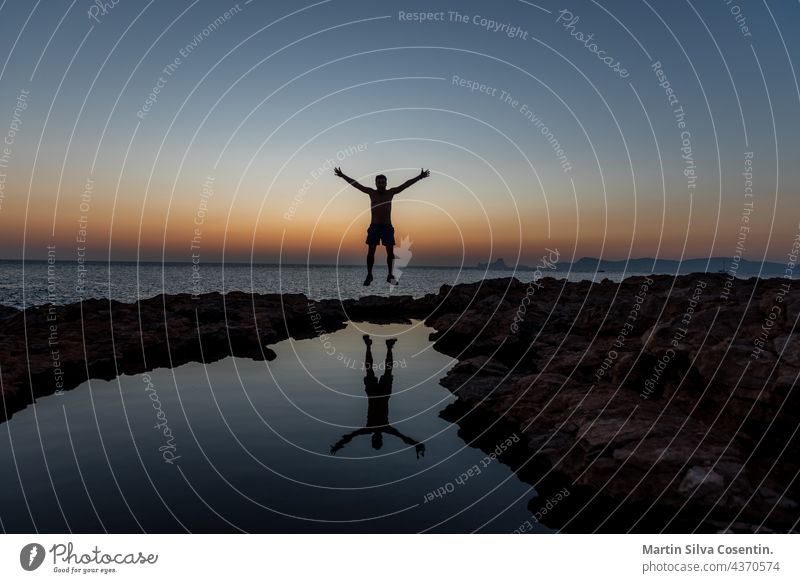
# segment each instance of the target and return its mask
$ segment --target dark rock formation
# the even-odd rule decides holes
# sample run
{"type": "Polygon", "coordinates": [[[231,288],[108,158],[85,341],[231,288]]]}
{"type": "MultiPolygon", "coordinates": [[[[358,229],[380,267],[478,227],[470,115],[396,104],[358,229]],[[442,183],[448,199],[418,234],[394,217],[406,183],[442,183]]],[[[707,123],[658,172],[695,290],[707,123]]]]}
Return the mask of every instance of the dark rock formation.
{"type": "Polygon", "coordinates": [[[15,308],[8,306],[0,305],[0,320],[16,315],[20,311],[15,308]]]}
{"type": "Polygon", "coordinates": [[[775,531],[791,529],[800,516],[795,478],[800,468],[796,454],[800,399],[795,388],[800,354],[795,327],[800,311],[800,294],[787,292],[785,279],[737,281],[725,299],[725,275],[631,277],[619,285],[606,281],[595,285],[543,279],[533,288],[511,280],[506,294],[501,280],[479,290],[477,285],[460,287],[426,322],[438,330],[435,347],[460,361],[441,382],[468,405],[485,409],[522,428],[534,457],[550,462],[552,470],[610,500],[602,522],[572,513],[564,528],[619,530],[620,520],[636,530],[726,528],[734,519],[738,530],[757,530],[763,521],[775,531]],[[620,515],[630,511],[629,502],[638,506],[636,520],[620,515]],[[666,508],[673,509],[668,516],[655,517],[666,508]]]}
{"type": "MultiPolygon", "coordinates": [[[[384,323],[423,319],[436,330],[434,347],[460,361],[441,382],[458,397],[458,406],[517,428],[527,447],[506,461],[541,494],[530,503],[533,510],[563,484],[575,495],[548,516],[549,526],[569,531],[738,530],[790,530],[798,519],[797,451],[800,408],[795,384],[800,368],[797,322],[800,311],[800,294],[787,287],[788,280],[736,280],[731,287],[725,275],[701,275],[634,277],[621,282],[575,283],[546,278],[529,285],[510,278],[441,288],[439,293],[415,300],[408,296],[312,301],[301,295],[254,295],[243,293],[161,296],[131,304],[94,300],[62,307],[44,306],[0,318],[0,369],[4,410],[6,418],[40,396],[72,388],[90,377],[105,379],[193,361],[213,361],[231,355],[271,360],[275,354],[266,347],[290,336],[299,339],[336,331],[348,320],[384,323]]],[[[448,414],[466,433],[480,435],[481,429],[452,410],[448,414]]]]}

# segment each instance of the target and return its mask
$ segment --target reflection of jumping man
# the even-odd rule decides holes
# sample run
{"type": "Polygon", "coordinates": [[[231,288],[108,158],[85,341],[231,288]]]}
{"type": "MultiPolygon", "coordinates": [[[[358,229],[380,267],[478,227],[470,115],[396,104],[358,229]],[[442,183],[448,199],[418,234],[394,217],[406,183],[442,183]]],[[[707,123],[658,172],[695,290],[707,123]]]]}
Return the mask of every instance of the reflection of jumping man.
{"type": "Polygon", "coordinates": [[[420,174],[398,186],[386,189],[387,179],[385,175],[379,175],[375,177],[376,189],[370,188],[362,185],[355,180],[347,176],[338,167],[333,170],[335,175],[342,178],[354,187],[370,196],[371,208],[371,223],[368,229],[365,243],[368,245],[367,265],[368,273],[363,285],[369,286],[373,279],[373,269],[376,247],[381,243],[386,247],[388,271],[387,282],[394,284],[398,283],[393,274],[394,260],[393,248],[395,244],[394,233],[394,228],[391,223],[391,207],[393,196],[404,190],[421,179],[430,176],[430,171],[422,169],[420,174]]]}
{"type": "Polygon", "coordinates": [[[367,421],[366,426],[344,435],[340,440],[331,447],[331,455],[336,453],[357,436],[362,435],[372,434],[371,444],[374,449],[379,450],[383,446],[383,433],[397,437],[407,444],[415,446],[417,459],[425,453],[425,445],[403,434],[389,424],[389,401],[392,391],[392,364],[393,360],[392,349],[397,340],[393,339],[386,340],[387,351],[385,363],[385,372],[378,381],[374,371],[373,360],[371,349],[372,341],[368,335],[363,335],[366,346],[365,366],[367,370],[364,379],[365,389],[368,399],[367,421]]]}

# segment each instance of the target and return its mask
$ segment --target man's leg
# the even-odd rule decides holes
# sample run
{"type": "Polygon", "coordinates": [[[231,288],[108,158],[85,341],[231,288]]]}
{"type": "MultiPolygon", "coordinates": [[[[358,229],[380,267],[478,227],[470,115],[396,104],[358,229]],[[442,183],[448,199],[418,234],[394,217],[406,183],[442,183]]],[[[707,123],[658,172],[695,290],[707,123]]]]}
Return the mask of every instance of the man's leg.
{"type": "Polygon", "coordinates": [[[387,351],[385,359],[385,374],[389,374],[391,377],[393,366],[393,355],[392,350],[397,341],[397,338],[392,338],[385,341],[387,351]]]}
{"type": "Polygon", "coordinates": [[[371,350],[372,340],[368,334],[364,334],[362,337],[366,346],[365,363],[365,367],[369,373],[374,373],[374,365],[373,356],[371,350]]]}
{"type": "Polygon", "coordinates": [[[365,286],[369,286],[373,279],[373,269],[375,257],[375,253],[377,245],[370,244],[368,245],[367,264],[368,273],[364,283],[365,286]]]}
{"type": "Polygon", "coordinates": [[[386,245],[388,271],[387,282],[391,283],[396,284],[397,282],[393,274],[394,259],[393,250],[393,245],[386,245]]]}

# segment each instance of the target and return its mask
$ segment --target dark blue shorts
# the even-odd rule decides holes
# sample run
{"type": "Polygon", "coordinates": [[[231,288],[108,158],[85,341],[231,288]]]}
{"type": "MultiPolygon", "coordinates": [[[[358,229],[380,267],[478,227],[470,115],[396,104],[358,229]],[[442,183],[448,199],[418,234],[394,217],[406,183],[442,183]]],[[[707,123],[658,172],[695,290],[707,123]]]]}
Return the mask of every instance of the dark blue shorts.
{"type": "Polygon", "coordinates": [[[371,224],[368,229],[365,243],[368,245],[376,245],[381,244],[385,246],[391,246],[395,245],[394,232],[394,227],[390,224],[371,224]]]}

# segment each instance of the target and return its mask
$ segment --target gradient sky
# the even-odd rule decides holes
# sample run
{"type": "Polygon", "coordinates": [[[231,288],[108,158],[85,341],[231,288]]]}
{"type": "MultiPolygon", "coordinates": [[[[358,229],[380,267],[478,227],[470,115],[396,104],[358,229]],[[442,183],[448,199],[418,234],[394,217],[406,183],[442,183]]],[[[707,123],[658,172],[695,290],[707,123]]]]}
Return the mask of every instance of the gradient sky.
{"type": "Polygon", "coordinates": [[[549,246],[565,258],[597,255],[607,258],[733,256],[742,224],[748,227],[744,257],[784,261],[800,223],[800,93],[794,63],[800,63],[800,6],[795,2],[716,1],[550,2],[497,1],[391,2],[333,0],[314,3],[121,0],[103,14],[88,0],[58,1],[4,0],[0,5],[0,139],[11,138],[0,168],[0,258],[43,258],[52,244],[59,260],[74,260],[80,252],[93,259],[191,260],[193,252],[203,261],[360,262],[369,218],[367,197],[335,177],[326,161],[337,158],[346,173],[372,186],[375,174],[386,173],[392,186],[429,167],[432,176],[396,197],[393,213],[397,236],[412,239],[415,264],[469,264],[499,257],[534,265],[549,246]],[[688,187],[678,122],[652,65],[658,61],[683,110],[697,178],[694,190],[688,187]],[[630,73],[624,79],[571,33],[593,34],[593,43],[630,73]],[[522,112],[522,104],[544,122],[565,153],[559,161],[552,144],[522,112]],[[444,21],[401,22],[399,12],[444,12],[444,21]],[[480,17],[520,28],[516,39],[481,26],[480,17]],[[454,76],[497,88],[494,96],[453,84],[454,76]],[[753,198],[745,198],[745,152],[752,152],[753,198]],[[578,18],[569,30],[557,20],[562,9],[578,18]],[[147,115],[137,115],[158,84],[161,88],[147,115]],[[451,10],[467,17],[467,23],[451,21],[451,10]],[[747,202],[754,203],[746,224],[741,219],[747,202]],[[75,243],[81,227],[85,227],[86,243],[75,243]],[[501,100],[501,90],[511,95],[516,105],[501,100]],[[24,91],[26,109],[16,106],[24,91]],[[163,69],[180,58],[168,75],[163,69]]]}

